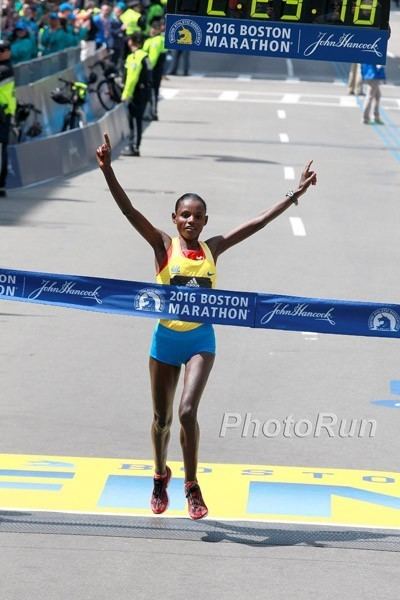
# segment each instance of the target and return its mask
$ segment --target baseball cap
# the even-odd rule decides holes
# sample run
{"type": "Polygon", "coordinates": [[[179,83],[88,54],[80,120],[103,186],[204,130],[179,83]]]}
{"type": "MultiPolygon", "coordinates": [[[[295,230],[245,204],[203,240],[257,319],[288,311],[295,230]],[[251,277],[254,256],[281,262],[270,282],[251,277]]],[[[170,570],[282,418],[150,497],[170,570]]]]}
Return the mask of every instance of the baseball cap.
{"type": "Polygon", "coordinates": [[[28,26],[27,25],[24,21],[20,20],[16,22],[14,29],[17,30],[21,30],[26,31],[28,30],[28,26]]]}
{"type": "Polygon", "coordinates": [[[72,13],[73,9],[73,8],[70,4],[66,3],[61,3],[59,7],[60,12],[71,11],[72,13]]]}
{"type": "Polygon", "coordinates": [[[52,19],[59,19],[59,17],[57,13],[56,12],[52,12],[49,14],[49,18],[52,19]]]}

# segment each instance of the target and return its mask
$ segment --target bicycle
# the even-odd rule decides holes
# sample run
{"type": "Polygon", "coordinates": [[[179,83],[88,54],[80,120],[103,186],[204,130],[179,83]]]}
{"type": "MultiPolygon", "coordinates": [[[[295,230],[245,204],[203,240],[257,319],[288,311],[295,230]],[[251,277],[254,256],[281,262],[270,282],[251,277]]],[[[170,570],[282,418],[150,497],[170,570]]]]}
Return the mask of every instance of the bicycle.
{"type": "MultiPolygon", "coordinates": [[[[97,83],[96,91],[98,99],[102,107],[107,111],[111,110],[115,105],[121,102],[123,87],[122,79],[115,65],[108,61],[99,60],[92,65],[92,70],[98,66],[102,69],[103,78],[97,83]]],[[[91,83],[94,83],[97,79],[97,75],[93,71],[90,75],[91,83]]]]}
{"type": "Polygon", "coordinates": [[[78,128],[82,128],[86,123],[86,119],[84,113],[81,109],[87,99],[87,95],[90,90],[88,84],[81,82],[73,81],[69,81],[62,78],[57,79],[65,85],[61,88],[57,88],[50,93],[52,100],[59,104],[70,104],[71,108],[65,116],[63,121],[62,132],[78,128]]]}
{"type": "Polygon", "coordinates": [[[32,103],[19,103],[18,101],[15,114],[12,122],[10,136],[10,144],[16,144],[25,142],[32,138],[36,137],[42,134],[43,129],[40,120],[41,110],[36,108],[32,103]]]}

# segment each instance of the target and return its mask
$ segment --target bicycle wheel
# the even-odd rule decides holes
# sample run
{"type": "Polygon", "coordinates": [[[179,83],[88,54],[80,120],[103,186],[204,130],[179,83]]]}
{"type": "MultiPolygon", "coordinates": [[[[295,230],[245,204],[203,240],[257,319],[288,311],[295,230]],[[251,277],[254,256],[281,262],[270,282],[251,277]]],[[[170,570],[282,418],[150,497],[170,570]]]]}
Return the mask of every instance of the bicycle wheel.
{"type": "Polygon", "coordinates": [[[111,83],[112,97],[115,103],[120,103],[122,95],[123,87],[114,79],[111,83]]]}
{"type": "Polygon", "coordinates": [[[100,103],[105,110],[109,111],[114,107],[115,103],[113,99],[112,89],[109,82],[106,80],[102,80],[97,87],[97,95],[100,103]]]}

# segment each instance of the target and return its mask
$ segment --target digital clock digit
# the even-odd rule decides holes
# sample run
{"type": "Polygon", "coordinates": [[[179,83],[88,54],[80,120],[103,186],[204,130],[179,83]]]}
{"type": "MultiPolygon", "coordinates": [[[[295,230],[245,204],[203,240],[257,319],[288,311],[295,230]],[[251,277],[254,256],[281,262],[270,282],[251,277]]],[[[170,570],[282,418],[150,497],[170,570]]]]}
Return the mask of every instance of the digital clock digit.
{"type": "Polygon", "coordinates": [[[168,0],[167,12],[173,14],[234,19],[266,20],[290,23],[324,24],[328,25],[388,29],[390,0],[168,0]]]}

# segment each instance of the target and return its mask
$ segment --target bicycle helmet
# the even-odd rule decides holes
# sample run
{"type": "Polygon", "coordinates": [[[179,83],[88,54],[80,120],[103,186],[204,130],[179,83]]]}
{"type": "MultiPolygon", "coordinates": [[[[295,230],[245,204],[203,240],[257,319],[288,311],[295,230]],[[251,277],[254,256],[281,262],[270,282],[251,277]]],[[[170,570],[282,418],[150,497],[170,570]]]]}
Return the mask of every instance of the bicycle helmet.
{"type": "Polygon", "coordinates": [[[64,94],[64,93],[60,88],[56,88],[56,89],[50,92],[50,97],[51,95],[52,100],[59,104],[67,104],[71,103],[71,97],[64,94]]]}

